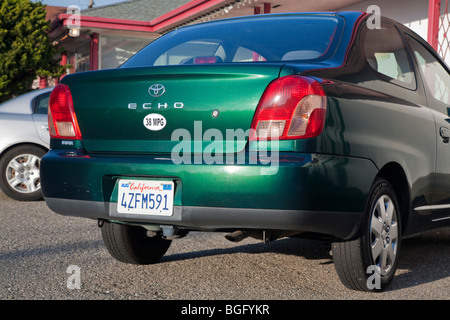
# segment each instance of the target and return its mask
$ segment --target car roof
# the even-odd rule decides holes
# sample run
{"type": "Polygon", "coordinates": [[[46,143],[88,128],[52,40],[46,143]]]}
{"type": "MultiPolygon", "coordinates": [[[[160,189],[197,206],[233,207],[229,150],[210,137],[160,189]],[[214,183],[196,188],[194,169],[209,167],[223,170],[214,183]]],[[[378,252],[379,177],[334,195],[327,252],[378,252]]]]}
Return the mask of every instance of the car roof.
{"type": "Polygon", "coordinates": [[[53,87],[49,87],[49,88],[33,90],[33,91],[26,93],[6,101],[0,104],[0,112],[5,113],[28,114],[32,114],[32,107],[31,102],[33,98],[41,94],[53,91],[53,87]]]}

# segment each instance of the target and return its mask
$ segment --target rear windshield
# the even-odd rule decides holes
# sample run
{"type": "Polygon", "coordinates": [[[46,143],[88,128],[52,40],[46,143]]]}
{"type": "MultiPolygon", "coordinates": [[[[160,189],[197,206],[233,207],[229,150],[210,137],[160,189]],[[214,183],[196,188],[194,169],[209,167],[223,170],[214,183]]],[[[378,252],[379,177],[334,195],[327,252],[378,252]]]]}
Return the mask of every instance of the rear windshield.
{"type": "Polygon", "coordinates": [[[177,30],[159,38],[140,51],[120,67],[137,67],[221,63],[256,63],[307,60],[320,60],[329,58],[334,52],[342,32],[343,21],[340,17],[325,15],[302,15],[298,16],[282,16],[260,17],[252,19],[235,19],[201,24],[177,30]]]}

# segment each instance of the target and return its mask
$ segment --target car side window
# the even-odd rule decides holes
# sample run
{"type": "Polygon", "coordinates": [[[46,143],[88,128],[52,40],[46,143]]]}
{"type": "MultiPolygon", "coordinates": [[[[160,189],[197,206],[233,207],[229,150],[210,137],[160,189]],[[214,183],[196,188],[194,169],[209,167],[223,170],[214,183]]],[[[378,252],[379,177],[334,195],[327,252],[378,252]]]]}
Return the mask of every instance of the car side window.
{"type": "Polygon", "coordinates": [[[447,70],[435,56],[430,51],[411,36],[407,35],[407,40],[416,59],[422,74],[422,77],[428,92],[428,96],[444,104],[445,104],[444,108],[450,107],[450,76],[447,70]]]}
{"type": "Polygon", "coordinates": [[[371,29],[367,26],[363,28],[362,39],[362,43],[366,60],[370,68],[378,74],[382,79],[413,90],[416,88],[415,78],[411,64],[401,36],[398,30],[392,25],[386,23],[382,23],[380,28],[371,29]]]}
{"type": "Polygon", "coordinates": [[[40,95],[38,95],[34,100],[34,109],[33,109],[35,114],[47,114],[48,110],[48,106],[50,94],[50,92],[40,95]]]}

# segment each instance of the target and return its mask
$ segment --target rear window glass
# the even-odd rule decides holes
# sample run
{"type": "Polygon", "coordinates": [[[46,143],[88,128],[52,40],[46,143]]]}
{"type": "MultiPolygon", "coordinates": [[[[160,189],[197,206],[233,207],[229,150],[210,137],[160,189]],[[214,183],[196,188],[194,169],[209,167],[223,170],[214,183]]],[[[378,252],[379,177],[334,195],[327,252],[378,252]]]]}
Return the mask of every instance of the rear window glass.
{"type": "Polygon", "coordinates": [[[150,44],[124,63],[121,67],[135,67],[181,65],[213,63],[256,63],[307,60],[319,60],[329,58],[334,52],[341,36],[343,23],[342,18],[334,16],[304,16],[294,16],[264,17],[253,19],[238,19],[207,23],[180,29],[161,37],[150,44]]]}

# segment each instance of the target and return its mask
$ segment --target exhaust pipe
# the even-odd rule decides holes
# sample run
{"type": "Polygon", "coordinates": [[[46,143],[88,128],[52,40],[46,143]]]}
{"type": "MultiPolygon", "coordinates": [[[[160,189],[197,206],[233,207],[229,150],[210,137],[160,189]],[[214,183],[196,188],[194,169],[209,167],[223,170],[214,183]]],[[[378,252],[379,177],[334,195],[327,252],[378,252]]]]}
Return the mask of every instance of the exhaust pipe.
{"type": "Polygon", "coordinates": [[[270,230],[237,230],[232,233],[225,236],[226,239],[233,242],[239,242],[243,240],[248,237],[251,237],[255,239],[264,241],[265,243],[273,241],[279,238],[279,234],[274,232],[270,230]]]}
{"type": "Polygon", "coordinates": [[[241,230],[238,230],[230,234],[225,235],[225,238],[230,241],[235,242],[239,242],[243,240],[248,237],[250,236],[245,232],[241,230]]]}
{"type": "Polygon", "coordinates": [[[283,237],[290,237],[299,234],[299,231],[288,231],[266,230],[254,230],[248,229],[250,230],[238,230],[224,236],[226,239],[233,242],[239,242],[243,240],[248,237],[251,237],[258,240],[262,240],[265,244],[276,240],[283,237]]]}

